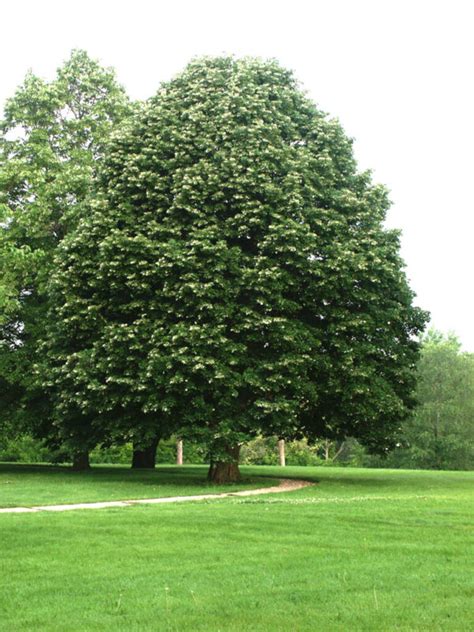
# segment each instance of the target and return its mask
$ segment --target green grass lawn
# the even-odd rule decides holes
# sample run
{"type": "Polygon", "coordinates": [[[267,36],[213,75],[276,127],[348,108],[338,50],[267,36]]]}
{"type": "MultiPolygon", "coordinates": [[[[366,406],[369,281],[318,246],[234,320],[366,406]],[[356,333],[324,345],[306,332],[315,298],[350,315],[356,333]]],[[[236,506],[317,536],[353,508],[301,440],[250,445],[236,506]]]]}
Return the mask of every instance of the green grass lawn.
{"type": "Polygon", "coordinates": [[[162,466],[153,471],[137,470],[119,466],[94,466],[91,470],[84,472],[73,472],[70,467],[60,467],[40,465],[0,464],[0,507],[25,506],[118,500],[123,500],[209,493],[217,493],[269,486],[275,482],[265,477],[259,477],[244,475],[241,483],[237,485],[216,486],[206,480],[208,466],[179,467],[175,466],[162,466]]]}
{"type": "MultiPolygon", "coordinates": [[[[184,504],[56,513],[0,515],[1,553],[0,629],[11,631],[48,631],[263,630],[299,631],[406,630],[473,631],[473,519],[474,473],[362,470],[335,468],[251,468],[242,468],[246,476],[290,476],[318,480],[318,485],[295,492],[269,496],[233,498],[184,504]]],[[[152,476],[169,476],[167,485],[198,489],[201,468],[166,469],[152,476]]],[[[20,470],[5,469],[3,475],[15,477],[18,496],[33,502],[32,472],[26,469],[23,488],[20,470]]],[[[138,491],[139,480],[131,481],[128,470],[107,468],[106,478],[117,475],[117,490],[109,479],[110,498],[129,497],[121,495],[121,477],[138,491]]],[[[69,500],[53,472],[43,472],[37,488],[56,487],[57,497],[47,496],[51,502],[69,500]]],[[[92,489],[79,489],[83,484],[78,477],[77,498],[95,500],[92,489]]],[[[100,487],[100,475],[92,474],[92,481],[100,487]]],[[[105,487],[99,493],[102,500],[105,487]]]]}

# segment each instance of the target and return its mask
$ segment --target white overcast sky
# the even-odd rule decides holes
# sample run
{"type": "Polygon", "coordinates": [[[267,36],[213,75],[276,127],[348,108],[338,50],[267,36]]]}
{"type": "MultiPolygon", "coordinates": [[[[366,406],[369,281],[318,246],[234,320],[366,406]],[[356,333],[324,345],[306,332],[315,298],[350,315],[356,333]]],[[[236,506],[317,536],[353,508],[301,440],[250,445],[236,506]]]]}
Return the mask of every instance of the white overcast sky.
{"type": "Polygon", "coordinates": [[[154,0],[82,0],[78,2],[47,0],[18,0],[2,5],[0,109],[30,68],[43,77],[52,78],[56,69],[69,55],[71,48],[83,48],[103,63],[116,69],[118,77],[132,98],[146,99],[156,91],[160,82],[179,72],[193,56],[205,54],[252,55],[275,58],[294,72],[318,107],[339,118],[348,135],[355,139],[355,152],[361,168],[372,168],[375,180],[389,187],[393,203],[387,225],[402,229],[402,251],[411,285],[417,294],[417,304],[431,312],[433,327],[457,333],[465,349],[474,352],[473,256],[474,166],[474,1],[372,0],[251,0],[154,0]]]}

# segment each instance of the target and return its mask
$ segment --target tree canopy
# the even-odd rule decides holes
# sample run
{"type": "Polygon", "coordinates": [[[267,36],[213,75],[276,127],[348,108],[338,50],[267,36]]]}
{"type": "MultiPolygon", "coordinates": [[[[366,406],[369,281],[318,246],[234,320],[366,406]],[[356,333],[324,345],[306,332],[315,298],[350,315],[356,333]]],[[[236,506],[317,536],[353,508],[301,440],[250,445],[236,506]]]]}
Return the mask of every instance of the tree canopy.
{"type": "Polygon", "coordinates": [[[46,285],[50,275],[56,248],[65,235],[75,228],[80,217],[88,212],[84,202],[91,192],[98,164],[103,156],[105,144],[114,125],[130,113],[131,105],[123,89],[117,82],[113,70],[103,68],[83,51],[75,50],[51,82],[44,81],[30,72],[13,97],[7,101],[3,119],[0,124],[0,373],[2,414],[10,420],[15,419],[15,428],[21,427],[20,418],[25,416],[38,426],[38,419],[49,419],[47,398],[34,377],[33,365],[38,359],[39,341],[43,338],[48,304],[46,285]]]}
{"type": "Polygon", "coordinates": [[[75,50],[65,64],[58,69],[56,78],[48,83],[30,72],[14,96],[7,101],[1,127],[0,152],[0,201],[3,249],[10,248],[2,270],[11,274],[15,267],[20,276],[17,288],[17,293],[33,283],[32,276],[37,275],[40,281],[50,272],[44,264],[45,259],[50,261],[56,245],[84,213],[83,203],[90,191],[97,164],[103,154],[105,143],[113,126],[129,112],[130,104],[113,71],[103,68],[83,51],[75,50]]]}
{"type": "Polygon", "coordinates": [[[163,85],[145,108],[115,135],[102,163],[96,192],[76,230],[62,240],[49,288],[52,297],[44,373],[63,417],[74,427],[90,416],[113,431],[179,427],[181,435],[199,437],[208,443],[212,460],[211,475],[216,479],[237,476],[235,461],[240,443],[260,433],[283,437],[355,435],[373,448],[385,446],[413,403],[414,369],[418,352],[417,336],[424,326],[426,314],[413,306],[413,295],[407,283],[399,253],[398,234],[382,227],[389,202],[384,188],[371,183],[370,173],[358,173],[350,142],[338,122],[325,116],[302,92],[292,74],[273,61],[224,57],[196,59],[177,78],[163,85]]]}

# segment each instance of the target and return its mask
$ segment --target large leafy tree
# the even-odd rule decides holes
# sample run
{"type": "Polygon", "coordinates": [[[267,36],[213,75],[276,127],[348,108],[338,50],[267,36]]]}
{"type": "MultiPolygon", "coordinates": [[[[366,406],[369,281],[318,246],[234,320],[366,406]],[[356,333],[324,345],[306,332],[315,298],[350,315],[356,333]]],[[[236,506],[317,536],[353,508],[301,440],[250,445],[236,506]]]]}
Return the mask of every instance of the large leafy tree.
{"type": "Polygon", "coordinates": [[[51,287],[57,298],[51,316],[47,373],[64,409],[113,411],[124,399],[164,425],[179,419],[181,436],[194,435],[208,443],[211,456],[210,478],[221,481],[237,478],[239,444],[259,433],[288,437],[357,436],[375,448],[385,445],[412,403],[413,372],[418,350],[417,338],[427,315],[412,306],[413,297],[403,272],[397,233],[382,228],[388,202],[384,188],[372,185],[369,174],[357,172],[350,142],[337,122],[320,112],[302,93],[292,75],[276,63],[251,59],[207,58],[193,61],[181,75],[162,87],[135,122],[116,137],[105,161],[95,208],[61,249],[51,287]]]}
{"type": "Polygon", "coordinates": [[[103,155],[105,144],[115,124],[129,114],[131,106],[113,71],[102,67],[83,51],[76,50],[58,71],[53,81],[47,82],[30,73],[12,98],[7,101],[0,129],[0,359],[1,406],[4,423],[10,423],[10,431],[31,428],[39,434],[56,435],[51,426],[49,400],[34,378],[33,364],[38,360],[38,346],[43,334],[48,306],[46,283],[51,273],[55,250],[66,234],[73,230],[88,208],[84,203],[91,191],[97,167],[103,155]]]}

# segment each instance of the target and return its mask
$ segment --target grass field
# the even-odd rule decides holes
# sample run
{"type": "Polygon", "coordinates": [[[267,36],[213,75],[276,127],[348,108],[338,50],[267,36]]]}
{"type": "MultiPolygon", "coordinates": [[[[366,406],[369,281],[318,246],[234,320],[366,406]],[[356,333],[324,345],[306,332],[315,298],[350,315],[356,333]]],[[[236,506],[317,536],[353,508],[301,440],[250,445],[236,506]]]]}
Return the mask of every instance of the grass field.
{"type": "MultiPolygon", "coordinates": [[[[474,473],[368,470],[329,468],[242,468],[245,476],[292,476],[318,481],[317,485],[292,493],[248,498],[232,498],[184,504],[38,514],[7,514],[0,516],[1,554],[0,630],[42,631],[263,630],[307,631],[344,630],[473,630],[473,519],[474,473]]],[[[132,480],[128,471],[115,467],[92,473],[87,490],[81,477],[76,478],[77,491],[65,491],[53,472],[45,469],[33,472],[5,466],[0,476],[16,482],[0,486],[0,504],[36,504],[35,489],[43,494],[41,502],[84,500],[129,497],[134,485],[136,498],[154,494],[139,491],[140,479],[132,480]],[[15,484],[5,500],[3,489],[15,484]],[[102,477],[110,481],[98,492],[102,477]],[[122,497],[123,480],[130,486],[122,497]],[[31,474],[37,474],[38,481],[32,485],[31,474]]],[[[205,475],[202,468],[163,469],[144,478],[143,486],[162,476],[170,477],[165,487],[201,491],[198,477],[205,475]]]]}
{"type": "Polygon", "coordinates": [[[96,466],[88,472],[73,472],[70,467],[0,464],[0,507],[43,505],[51,504],[89,502],[189,495],[265,487],[273,482],[267,478],[244,475],[242,482],[237,485],[215,486],[206,481],[207,466],[182,467],[164,466],[154,470],[134,470],[118,466],[96,466]]]}

